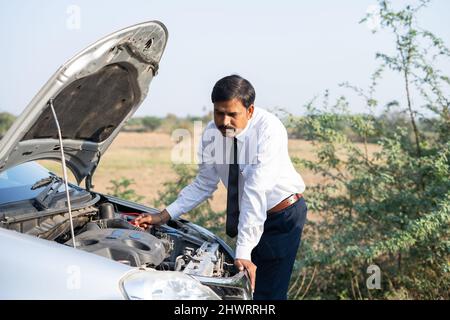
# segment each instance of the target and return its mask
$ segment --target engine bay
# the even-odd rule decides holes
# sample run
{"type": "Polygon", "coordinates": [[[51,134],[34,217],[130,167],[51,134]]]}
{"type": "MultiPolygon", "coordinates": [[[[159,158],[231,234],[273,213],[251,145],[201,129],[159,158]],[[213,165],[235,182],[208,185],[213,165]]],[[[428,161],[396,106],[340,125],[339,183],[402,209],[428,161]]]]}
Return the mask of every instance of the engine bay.
{"type": "MultiPolygon", "coordinates": [[[[151,214],[110,201],[102,196],[97,195],[87,206],[77,208],[72,212],[77,249],[86,251],[133,267],[152,268],[159,270],[179,271],[193,276],[212,277],[220,278],[233,276],[237,271],[234,266],[232,256],[218,242],[190,227],[188,221],[170,221],[167,225],[155,226],[145,230],[133,224],[134,217],[143,214],[151,214]]],[[[13,214],[3,217],[0,222],[3,227],[70,246],[74,246],[70,231],[69,217],[66,211],[56,213],[26,213],[21,215],[13,214]]]]}
{"type": "MultiPolygon", "coordinates": [[[[180,232],[164,227],[154,227],[147,231],[132,225],[126,218],[97,219],[89,222],[76,234],[76,244],[78,249],[83,250],[135,267],[153,268],[160,270],[180,271],[192,275],[211,277],[225,277],[230,276],[234,268],[233,264],[225,262],[225,253],[220,252],[220,247],[218,243],[203,241],[199,247],[199,241],[188,241],[180,232]]],[[[73,244],[71,239],[66,242],[67,246],[73,244]]]]}
{"type": "MultiPolygon", "coordinates": [[[[163,271],[182,272],[196,279],[209,287],[223,299],[251,299],[251,291],[248,276],[234,266],[234,258],[231,248],[222,240],[204,228],[180,218],[172,220],[161,226],[153,226],[146,230],[134,225],[134,219],[139,215],[154,214],[160,211],[139,204],[114,197],[80,189],[80,194],[85,200],[72,204],[72,218],[74,229],[76,249],[98,255],[132,267],[153,269],[163,271]],[[90,195],[88,200],[86,193],[90,195]]],[[[49,208],[38,206],[32,201],[27,202],[12,203],[2,207],[0,214],[0,227],[73,247],[70,217],[65,205],[61,204],[49,208]]]]}

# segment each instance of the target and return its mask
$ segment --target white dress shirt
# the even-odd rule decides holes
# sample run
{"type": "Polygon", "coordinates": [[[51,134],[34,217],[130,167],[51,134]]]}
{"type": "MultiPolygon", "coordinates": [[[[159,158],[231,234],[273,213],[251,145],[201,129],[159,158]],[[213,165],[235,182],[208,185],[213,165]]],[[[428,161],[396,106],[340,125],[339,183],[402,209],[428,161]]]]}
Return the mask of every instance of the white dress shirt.
{"type": "MultiPolygon", "coordinates": [[[[240,169],[239,184],[239,206],[240,210],[235,258],[251,260],[251,252],[258,243],[262,235],[267,215],[267,211],[292,194],[305,192],[305,185],[301,176],[295,169],[288,154],[288,138],[286,129],[280,120],[274,115],[263,109],[255,107],[253,115],[244,129],[236,136],[238,144],[238,161],[240,169]]],[[[172,218],[178,218],[181,214],[191,210],[210,197],[217,188],[220,179],[227,188],[228,181],[229,159],[233,159],[232,154],[233,138],[223,137],[212,120],[204,130],[199,148],[199,171],[193,182],[181,191],[176,201],[169,205],[166,209],[172,218]]]]}

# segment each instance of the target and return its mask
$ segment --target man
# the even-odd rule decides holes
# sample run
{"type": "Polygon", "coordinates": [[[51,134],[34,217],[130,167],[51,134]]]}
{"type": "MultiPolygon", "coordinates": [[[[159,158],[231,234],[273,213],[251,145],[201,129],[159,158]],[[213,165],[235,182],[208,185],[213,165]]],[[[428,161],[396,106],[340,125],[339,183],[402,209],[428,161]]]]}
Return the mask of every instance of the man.
{"type": "Polygon", "coordinates": [[[203,133],[200,148],[200,161],[198,174],[193,182],[182,190],[177,200],[171,204],[159,214],[139,217],[136,222],[144,228],[154,224],[160,225],[191,210],[208,198],[216,189],[220,179],[227,188],[227,213],[226,230],[228,235],[232,237],[237,236],[235,256],[235,265],[240,269],[248,272],[254,293],[254,299],[286,299],[289,282],[300,241],[307,210],[305,202],[301,194],[305,188],[304,182],[292,165],[288,152],[288,141],[286,129],[278,118],[265,110],[254,107],[255,91],[252,85],[245,79],[235,74],[219,80],[214,86],[211,97],[214,105],[214,121],[210,122],[203,133]]]}

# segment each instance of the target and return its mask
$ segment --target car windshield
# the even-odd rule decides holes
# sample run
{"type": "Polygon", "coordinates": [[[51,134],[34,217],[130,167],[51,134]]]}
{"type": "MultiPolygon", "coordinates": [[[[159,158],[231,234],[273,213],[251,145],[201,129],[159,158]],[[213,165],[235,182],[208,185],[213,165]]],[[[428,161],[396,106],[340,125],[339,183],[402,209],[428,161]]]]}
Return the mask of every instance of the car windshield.
{"type": "Polygon", "coordinates": [[[32,186],[37,182],[42,179],[49,177],[51,174],[47,169],[35,162],[29,162],[27,163],[21,164],[0,173],[0,205],[7,203],[35,198],[42,190],[42,188],[37,188],[32,191],[32,186]]]}

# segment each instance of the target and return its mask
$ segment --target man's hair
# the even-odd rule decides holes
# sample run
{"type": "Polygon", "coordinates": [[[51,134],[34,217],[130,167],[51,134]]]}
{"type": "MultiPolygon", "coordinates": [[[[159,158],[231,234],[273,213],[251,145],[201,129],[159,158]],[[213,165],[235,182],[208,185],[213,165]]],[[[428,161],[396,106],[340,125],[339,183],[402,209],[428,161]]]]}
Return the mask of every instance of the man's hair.
{"type": "Polygon", "coordinates": [[[245,79],[238,75],[231,75],[225,77],[221,79],[215,84],[211,95],[211,99],[213,103],[218,102],[236,99],[240,100],[243,105],[248,109],[255,101],[255,92],[254,88],[249,81],[245,79]]]}

